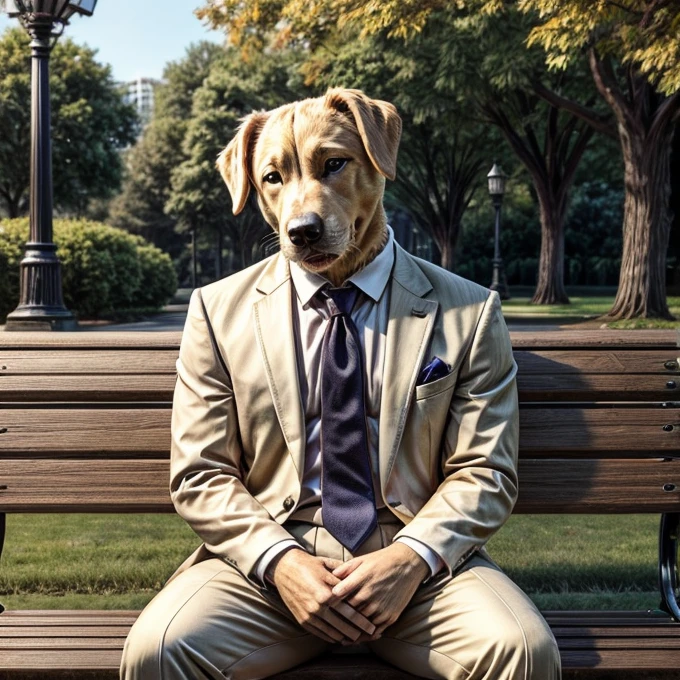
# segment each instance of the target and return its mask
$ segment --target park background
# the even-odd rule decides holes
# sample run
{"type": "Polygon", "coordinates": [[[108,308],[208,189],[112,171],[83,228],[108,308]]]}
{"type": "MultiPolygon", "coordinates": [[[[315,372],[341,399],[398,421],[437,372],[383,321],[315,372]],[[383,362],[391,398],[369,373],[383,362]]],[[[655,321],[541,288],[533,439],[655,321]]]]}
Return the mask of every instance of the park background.
{"type": "MultiPolygon", "coordinates": [[[[153,112],[129,95],[132,72],[116,76],[88,37],[87,22],[107,21],[104,11],[116,11],[118,22],[109,21],[107,50],[134,51],[131,45],[148,41],[145,54],[158,54],[149,35],[164,32],[152,14],[126,18],[124,4],[102,1],[93,19],[74,21],[54,48],[51,68],[55,194],[55,236],[63,266],[65,300],[86,328],[147,318],[156,310],[181,309],[189,290],[222,277],[275,252],[276,244],[253,203],[240,217],[232,216],[230,197],[213,164],[244,115],[341,86],[357,87],[396,104],[404,121],[397,182],[387,184],[386,206],[398,240],[410,251],[487,286],[491,281],[495,214],[486,187],[486,175],[494,162],[502,165],[508,176],[502,211],[501,250],[512,298],[503,304],[508,318],[630,327],[674,327],[680,306],[680,135],[675,134],[680,108],[680,11],[664,0],[612,2],[525,0],[513,4],[494,0],[399,2],[261,0],[205,2],[194,16],[192,2],[184,2],[180,23],[196,41],[152,74],[153,112]],[[202,41],[205,22],[214,30],[202,41]]],[[[7,531],[13,537],[0,566],[0,601],[13,608],[140,608],[198,542],[177,517],[9,517],[7,531]]],[[[543,608],[653,608],[657,607],[655,517],[514,517],[491,543],[491,553],[543,608]]],[[[30,80],[28,40],[22,30],[3,20],[0,38],[0,322],[18,303],[18,267],[28,232],[30,80]]]]}

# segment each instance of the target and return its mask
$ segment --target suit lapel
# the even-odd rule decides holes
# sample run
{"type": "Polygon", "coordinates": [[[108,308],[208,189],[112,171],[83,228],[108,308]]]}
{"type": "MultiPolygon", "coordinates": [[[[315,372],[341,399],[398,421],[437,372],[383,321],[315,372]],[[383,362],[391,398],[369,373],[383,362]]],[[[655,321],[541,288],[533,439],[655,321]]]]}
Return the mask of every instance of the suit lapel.
{"type": "Polygon", "coordinates": [[[390,292],[390,301],[380,413],[379,439],[380,485],[385,489],[396,457],[419,371],[431,336],[438,307],[438,302],[422,298],[426,293],[432,290],[432,285],[406,252],[397,245],[395,263],[390,292]]]}
{"type": "Polygon", "coordinates": [[[292,313],[292,294],[289,270],[283,256],[279,255],[265,271],[258,282],[257,289],[266,295],[254,304],[254,314],[257,339],[264,365],[268,383],[278,420],[288,448],[301,481],[304,468],[305,442],[305,425],[298,376],[292,313]]]}

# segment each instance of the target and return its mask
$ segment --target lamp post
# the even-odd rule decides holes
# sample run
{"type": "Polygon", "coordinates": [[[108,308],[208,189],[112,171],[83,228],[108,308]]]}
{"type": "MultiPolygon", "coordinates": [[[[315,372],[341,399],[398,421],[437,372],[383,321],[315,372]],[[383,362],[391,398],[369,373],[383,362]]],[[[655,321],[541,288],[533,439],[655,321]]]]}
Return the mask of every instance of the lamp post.
{"type": "Polygon", "coordinates": [[[31,37],[32,75],[31,120],[30,205],[30,235],[20,267],[20,301],[16,309],[7,316],[6,330],[66,330],[78,328],[75,318],[65,306],[63,300],[60,264],[53,241],[53,199],[50,124],[49,59],[51,48],[70,18],[76,14],[91,16],[98,0],[5,0],[4,9],[11,18],[18,18],[31,37]]]}
{"type": "Polygon", "coordinates": [[[494,163],[493,167],[487,176],[489,193],[491,197],[495,210],[495,226],[494,247],[493,270],[492,281],[490,289],[498,292],[501,299],[504,300],[510,299],[509,290],[507,284],[500,252],[500,232],[501,224],[500,217],[501,209],[505,188],[506,176],[498,165],[494,163]]]}

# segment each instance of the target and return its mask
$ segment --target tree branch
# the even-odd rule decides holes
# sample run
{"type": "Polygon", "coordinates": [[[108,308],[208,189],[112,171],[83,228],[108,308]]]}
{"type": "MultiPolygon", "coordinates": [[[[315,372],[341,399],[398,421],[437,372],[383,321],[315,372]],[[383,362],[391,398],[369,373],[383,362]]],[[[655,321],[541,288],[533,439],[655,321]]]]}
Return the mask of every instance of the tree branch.
{"type": "Polygon", "coordinates": [[[589,62],[596,86],[598,90],[605,99],[612,109],[619,123],[623,124],[626,128],[630,128],[634,123],[629,104],[624,97],[617,82],[611,66],[611,62],[608,58],[604,60],[600,59],[595,49],[591,48],[588,53],[589,62]]]}
{"type": "Polygon", "coordinates": [[[649,138],[655,138],[663,134],[665,128],[675,122],[680,112],[680,91],[666,98],[657,110],[652,122],[649,133],[649,138]]]}
{"type": "Polygon", "coordinates": [[[586,122],[595,130],[613,139],[617,139],[618,135],[616,129],[611,123],[609,117],[605,117],[586,107],[572,100],[562,96],[547,88],[541,82],[535,82],[533,85],[534,91],[543,99],[551,105],[571,113],[586,122]]]}

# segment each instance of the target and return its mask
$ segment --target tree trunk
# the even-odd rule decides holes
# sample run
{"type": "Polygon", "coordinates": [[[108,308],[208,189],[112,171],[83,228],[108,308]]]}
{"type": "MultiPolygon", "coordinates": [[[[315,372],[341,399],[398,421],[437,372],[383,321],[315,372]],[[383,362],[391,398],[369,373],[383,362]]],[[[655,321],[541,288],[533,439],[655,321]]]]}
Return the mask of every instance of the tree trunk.
{"type": "Polygon", "coordinates": [[[455,251],[459,228],[456,226],[445,232],[444,239],[435,239],[435,243],[439,251],[440,257],[439,266],[449,271],[453,271],[455,260],[455,251]]]}
{"type": "Polygon", "coordinates": [[[548,190],[538,192],[540,210],[541,232],[541,246],[539,262],[537,287],[532,299],[532,304],[570,304],[564,285],[564,221],[566,204],[565,200],[552,195],[548,190]]]}
{"type": "Polygon", "coordinates": [[[8,212],[8,218],[16,218],[20,217],[20,206],[21,196],[15,200],[10,199],[6,201],[7,208],[8,212]]]}
{"type": "Polygon", "coordinates": [[[625,193],[623,235],[623,249],[618,292],[613,306],[608,316],[615,319],[627,319],[639,317],[672,319],[667,303],[665,279],[666,259],[672,217],[670,209],[670,159],[673,136],[673,125],[668,125],[664,131],[655,138],[651,138],[641,129],[620,126],[621,141],[625,170],[625,193]]]}

